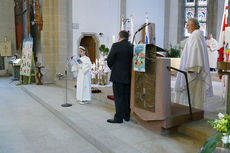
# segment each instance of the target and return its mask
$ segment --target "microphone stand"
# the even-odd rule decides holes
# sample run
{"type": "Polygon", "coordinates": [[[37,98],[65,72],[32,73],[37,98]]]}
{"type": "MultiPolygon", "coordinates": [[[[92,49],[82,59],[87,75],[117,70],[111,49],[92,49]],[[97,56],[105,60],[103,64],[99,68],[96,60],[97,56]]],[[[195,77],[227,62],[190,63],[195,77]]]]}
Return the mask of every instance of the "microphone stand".
{"type": "Polygon", "coordinates": [[[67,92],[67,65],[69,64],[70,60],[71,59],[67,58],[65,68],[65,80],[66,92],[65,103],[60,106],[65,107],[69,107],[73,105],[68,103],[67,102],[67,95],[68,97],[67,92]]]}
{"type": "Polygon", "coordinates": [[[146,22],[143,26],[136,31],[133,37],[132,44],[133,45],[136,34],[142,30],[144,28],[149,25],[150,25],[150,23],[146,24],[146,22]]]}
{"type": "Polygon", "coordinates": [[[133,37],[132,44],[133,45],[136,34],[140,31],[136,31],[133,37]]]}

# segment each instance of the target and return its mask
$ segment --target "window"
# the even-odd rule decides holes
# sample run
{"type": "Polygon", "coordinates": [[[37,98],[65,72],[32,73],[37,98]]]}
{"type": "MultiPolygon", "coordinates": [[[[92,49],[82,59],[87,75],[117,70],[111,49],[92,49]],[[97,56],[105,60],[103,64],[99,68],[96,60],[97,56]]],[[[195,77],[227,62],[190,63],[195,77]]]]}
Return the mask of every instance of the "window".
{"type": "Polygon", "coordinates": [[[198,20],[200,24],[200,30],[203,31],[205,36],[206,36],[207,26],[207,3],[208,5],[207,1],[209,0],[185,0],[185,12],[184,33],[184,37],[188,37],[189,35],[189,33],[187,31],[186,26],[188,19],[193,18],[191,17],[196,17],[198,20]]]}

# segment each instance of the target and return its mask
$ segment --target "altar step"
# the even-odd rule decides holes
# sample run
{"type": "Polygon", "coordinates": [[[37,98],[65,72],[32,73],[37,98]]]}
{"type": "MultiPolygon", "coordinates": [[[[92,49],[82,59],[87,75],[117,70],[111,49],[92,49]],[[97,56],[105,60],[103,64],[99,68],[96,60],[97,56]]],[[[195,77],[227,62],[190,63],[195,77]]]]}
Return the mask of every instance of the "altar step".
{"type": "MultiPolygon", "coordinates": [[[[150,124],[140,119],[136,114],[132,113],[131,115],[132,121],[144,126],[145,127],[151,130],[157,131],[162,134],[165,135],[173,133],[178,132],[182,134],[193,138],[200,142],[202,145],[216,130],[211,127],[206,119],[202,119],[203,117],[203,111],[201,111],[194,109],[192,110],[194,114],[193,115],[193,119],[195,119],[191,121],[189,117],[189,108],[185,106],[185,108],[178,107],[177,108],[178,104],[172,106],[173,117],[169,119],[165,123],[161,121],[151,121],[152,123],[150,124]],[[165,130],[166,129],[161,127],[168,127],[174,125],[178,125],[179,123],[180,125],[173,128],[169,128],[165,130]],[[178,110],[183,110],[181,111],[176,111],[178,110]],[[201,118],[200,120],[198,119],[201,118]],[[180,123],[185,123],[183,124],[180,123]]],[[[107,87],[105,88],[98,88],[103,92],[99,93],[92,94],[92,99],[94,99],[101,103],[101,104],[111,108],[112,109],[114,109],[114,101],[107,98],[107,95],[112,95],[113,93],[112,89],[111,87],[107,87]]],[[[77,82],[74,80],[68,80],[68,89],[71,89],[72,93],[76,93],[74,86],[77,82]]],[[[61,87],[65,88],[65,84],[64,81],[59,81],[55,84],[61,87]]],[[[211,74],[214,75],[217,79],[218,75],[216,74],[211,74]]]]}
{"type": "Polygon", "coordinates": [[[138,122],[144,126],[150,129],[156,130],[157,129],[159,131],[163,129],[171,129],[182,125],[189,122],[203,119],[204,115],[204,114],[203,110],[192,108],[192,121],[191,118],[189,110],[189,107],[178,104],[172,103],[171,106],[171,116],[167,118],[164,120],[157,120],[145,121],[141,119],[134,113],[134,115],[138,122]]]}
{"type": "Polygon", "coordinates": [[[174,103],[171,103],[171,116],[164,121],[163,128],[170,128],[178,126],[190,121],[200,120],[204,118],[204,111],[199,109],[193,108],[192,109],[192,119],[191,117],[189,109],[189,107],[187,106],[182,105],[174,103]]]}
{"type": "Polygon", "coordinates": [[[189,122],[178,127],[177,130],[178,132],[182,134],[190,137],[196,139],[204,144],[210,137],[211,136],[217,131],[209,125],[207,120],[205,119],[201,119],[203,120],[189,122]]]}

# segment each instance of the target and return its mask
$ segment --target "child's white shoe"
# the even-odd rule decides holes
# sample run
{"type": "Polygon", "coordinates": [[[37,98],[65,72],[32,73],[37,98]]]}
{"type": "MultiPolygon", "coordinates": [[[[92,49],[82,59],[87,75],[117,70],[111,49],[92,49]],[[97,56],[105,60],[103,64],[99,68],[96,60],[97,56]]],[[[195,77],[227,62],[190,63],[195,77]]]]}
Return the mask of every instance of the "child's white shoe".
{"type": "Polygon", "coordinates": [[[79,104],[84,105],[84,104],[88,104],[88,101],[80,101],[79,104]]]}

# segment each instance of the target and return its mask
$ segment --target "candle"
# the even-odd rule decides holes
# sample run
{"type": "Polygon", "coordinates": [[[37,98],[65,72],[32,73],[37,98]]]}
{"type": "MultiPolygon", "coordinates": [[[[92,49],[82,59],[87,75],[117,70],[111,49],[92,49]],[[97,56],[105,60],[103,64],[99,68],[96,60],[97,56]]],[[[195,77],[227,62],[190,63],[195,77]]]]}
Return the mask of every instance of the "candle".
{"type": "Polygon", "coordinates": [[[131,39],[129,39],[132,44],[133,40],[134,28],[133,19],[133,15],[131,15],[130,18],[130,37],[129,38],[131,39]]]}
{"type": "Polygon", "coordinates": [[[93,63],[92,68],[94,72],[95,70],[95,63],[93,63]]]}
{"type": "Polygon", "coordinates": [[[96,58],[96,68],[98,68],[98,60],[96,58]]]}
{"type": "Polygon", "coordinates": [[[101,59],[99,59],[99,67],[101,64],[101,59]]]}
{"type": "Polygon", "coordinates": [[[113,34],[112,39],[112,43],[115,43],[115,36],[113,34]]]}

